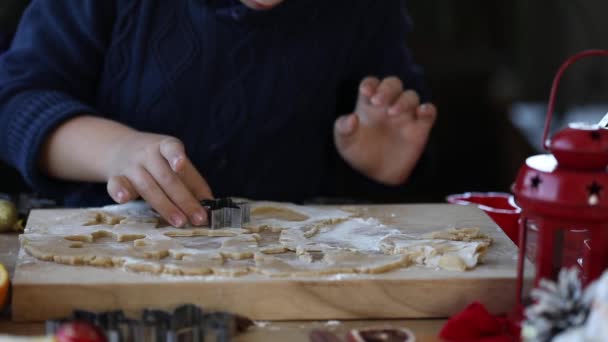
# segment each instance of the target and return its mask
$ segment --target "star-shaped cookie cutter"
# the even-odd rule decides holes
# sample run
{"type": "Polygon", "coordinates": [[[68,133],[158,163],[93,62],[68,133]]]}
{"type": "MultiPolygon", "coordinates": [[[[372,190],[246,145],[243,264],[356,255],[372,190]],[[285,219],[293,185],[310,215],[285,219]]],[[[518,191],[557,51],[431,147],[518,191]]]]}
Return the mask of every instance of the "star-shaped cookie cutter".
{"type": "Polygon", "coordinates": [[[209,225],[210,229],[233,228],[241,228],[243,223],[246,223],[250,221],[250,205],[246,202],[237,202],[230,198],[218,198],[220,199],[204,200],[201,201],[201,205],[208,210],[209,216],[209,225]]]}

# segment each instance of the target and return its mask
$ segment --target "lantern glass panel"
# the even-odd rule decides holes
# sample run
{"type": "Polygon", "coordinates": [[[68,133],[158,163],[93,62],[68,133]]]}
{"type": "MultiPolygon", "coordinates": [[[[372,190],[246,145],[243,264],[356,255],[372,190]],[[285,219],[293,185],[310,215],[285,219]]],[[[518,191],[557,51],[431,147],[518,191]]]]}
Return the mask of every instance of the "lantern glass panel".
{"type": "MultiPolygon", "coordinates": [[[[563,266],[568,268],[577,267],[583,277],[586,275],[582,271],[585,262],[587,258],[590,245],[591,234],[589,229],[572,225],[565,231],[564,250],[563,260],[562,262],[563,266]]],[[[584,278],[581,280],[585,281],[584,278]]]]}
{"type": "Polygon", "coordinates": [[[530,304],[529,295],[532,288],[537,285],[540,278],[556,280],[561,268],[570,268],[575,267],[579,269],[581,279],[585,284],[587,275],[583,267],[588,260],[591,242],[591,229],[578,223],[550,220],[538,217],[523,217],[523,223],[526,230],[525,251],[525,259],[523,264],[521,302],[525,305],[530,304]]]}
{"type": "Polygon", "coordinates": [[[522,277],[520,302],[525,306],[529,305],[531,303],[530,298],[530,292],[534,285],[534,281],[536,274],[536,269],[535,265],[536,261],[536,249],[538,238],[538,225],[536,220],[530,218],[522,217],[521,219],[526,231],[525,239],[525,248],[524,261],[522,265],[522,271],[521,275],[522,277]]]}

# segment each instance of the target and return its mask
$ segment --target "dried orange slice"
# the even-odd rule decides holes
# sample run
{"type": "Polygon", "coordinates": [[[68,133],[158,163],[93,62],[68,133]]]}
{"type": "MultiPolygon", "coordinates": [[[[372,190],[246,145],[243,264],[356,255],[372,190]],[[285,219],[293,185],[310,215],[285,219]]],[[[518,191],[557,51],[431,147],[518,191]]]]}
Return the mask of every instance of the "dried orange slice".
{"type": "Polygon", "coordinates": [[[8,295],[9,287],[9,280],[8,273],[2,264],[0,264],[0,311],[4,306],[8,295]]]}

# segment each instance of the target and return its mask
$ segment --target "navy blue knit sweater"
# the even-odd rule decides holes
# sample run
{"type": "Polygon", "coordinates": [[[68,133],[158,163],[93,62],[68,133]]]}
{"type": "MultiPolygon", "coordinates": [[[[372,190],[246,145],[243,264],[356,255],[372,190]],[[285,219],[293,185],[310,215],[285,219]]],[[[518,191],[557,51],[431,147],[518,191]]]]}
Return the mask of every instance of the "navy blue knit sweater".
{"type": "Polygon", "coordinates": [[[10,49],[0,57],[0,157],[21,172],[34,189],[65,198],[70,205],[98,205],[110,202],[103,184],[77,184],[48,179],[37,167],[41,145],[55,127],[69,118],[85,113],[113,119],[139,130],[174,135],[184,142],[189,156],[206,179],[217,196],[231,195],[279,200],[299,200],[314,196],[331,195],[335,165],[340,162],[331,138],[334,118],[353,110],[358,83],[367,75],[398,75],[408,87],[423,92],[420,74],[405,44],[410,25],[404,2],[397,0],[288,0],[270,11],[252,11],[236,0],[35,0],[25,12],[10,49]]]}

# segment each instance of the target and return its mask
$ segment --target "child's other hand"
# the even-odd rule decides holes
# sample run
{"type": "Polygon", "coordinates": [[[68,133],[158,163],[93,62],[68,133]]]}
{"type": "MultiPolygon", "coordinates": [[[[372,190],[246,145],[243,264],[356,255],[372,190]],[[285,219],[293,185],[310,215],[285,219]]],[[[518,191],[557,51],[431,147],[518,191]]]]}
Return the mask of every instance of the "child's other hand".
{"type": "Polygon", "coordinates": [[[163,135],[135,132],[126,136],[115,144],[112,148],[109,155],[107,172],[108,176],[107,190],[111,197],[118,203],[124,203],[140,196],[152,206],[163,218],[176,227],[181,227],[189,221],[194,225],[201,225],[207,222],[207,214],[200,204],[199,200],[212,198],[212,193],[207,183],[187,157],[182,142],[173,137],[163,135]]]}
{"type": "Polygon", "coordinates": [[[425,147],[437,115],[437,110],[433,104],[421,104],[418,94],[412,90],[404,91],[402,82],[397,77],[388,77],[381,81],[374,77],[367,77],[360,84],[358,101],[354,113],[338,118],[335,123],[334,136],[337,149],[341,155],[352,167],[378,182],[391,185],[397,185],[405,182],[413,170],[425,147]]]}

